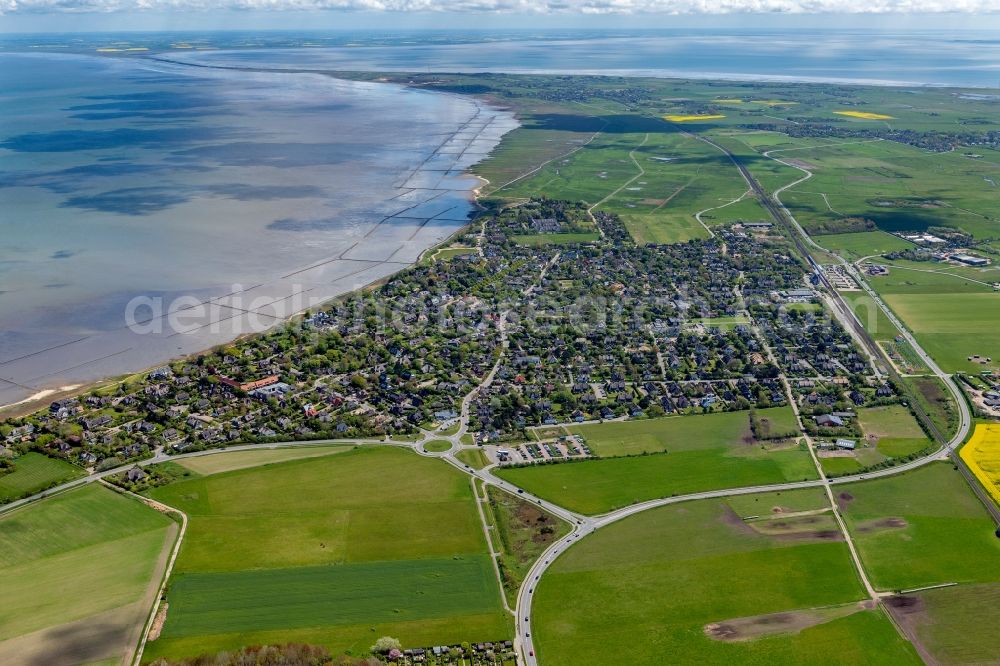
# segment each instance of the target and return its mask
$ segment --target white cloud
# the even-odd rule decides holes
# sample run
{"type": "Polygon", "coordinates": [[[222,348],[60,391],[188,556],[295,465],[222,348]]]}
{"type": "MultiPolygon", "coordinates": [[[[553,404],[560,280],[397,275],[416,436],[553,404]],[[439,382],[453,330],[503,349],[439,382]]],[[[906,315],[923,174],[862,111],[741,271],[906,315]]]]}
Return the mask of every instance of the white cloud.
{"type": "Polygon", "coordinates": [[[997,0],[0,0],[0,14],[31,13],[168,11],[175,10],[199,11],[210,10],[307,11],[319,10],[416,12],[488,12],[554,14],[677,14],[776,13],[994,13],[1000,10],[997,0]]]}

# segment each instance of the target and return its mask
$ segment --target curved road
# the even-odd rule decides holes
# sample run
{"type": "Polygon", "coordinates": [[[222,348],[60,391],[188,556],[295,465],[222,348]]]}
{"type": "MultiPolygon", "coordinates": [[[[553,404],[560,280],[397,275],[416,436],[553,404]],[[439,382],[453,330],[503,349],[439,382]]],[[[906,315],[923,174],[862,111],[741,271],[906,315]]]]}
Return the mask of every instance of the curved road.
{"type": "MultiPolygon", "coordinates": [[[[764,156],[804,172],[803,177],[776,190],[773,196],[774,206],[770,205],[767,194],[753,176],[738,159],[722,146],[704,137],[698,137],[727,155],[759,197],[763,205],[781,226],[783,217],[788,220],[805,245],[836,257],[840,262],[873,299],[929,368],[949,389],[959,407],[960,421],[956,434],[937,450],[926,456],[900,465],[867,473],[828,479],[711,491],[649,501],[637,504],[593,518],[584,517],[576,522],[571,533],[550,546],[530,569],[517,598],[517,637],[525,663],[529,666],[537,666],[537,661],[531,635],[531,604],[537,583],[556,557],[577,540],[601,527],[644,511],[680,502],[766,492],[842,484],[899,474],[948,457],[955,452],[965,439],[971,427],[972,416],[963,394],[953,379],[936,364],[852,265],[818,245],[805,231],[780,200],[780,193],[811,178],[813,174],[806,169],[770,156],[773,151],[763,153],[764,156]]],[[[827,284],[834,300],[843,315],[852,321],[855,335],[862,335],[864,330],[853,311],[836,290],[827,284]]],[[[987,501],[986,506],[1000,523],[995,506],[987,501]]],[[[982,499],[982,493],[974,479],[969,479],[972,487],[982,499]]],[[[959,463],[959,467],[968,478],[968,471],[959,463]]],[[[875,353],[881,356],[881,349],[875,344],[875,353]]]]}
{"type": "MultiPolygon", "coordinates": [[[[474,449],[478,447],[461,444],[461,438],[468,432],[469,408],[474,395],[491,384],[500,363],[499,359],[481,383],[462,400],[458,431],[453,434],[423,431],[420,439],[414,442],[397,442],[369,439],[301,441],[243,445],[167,456],[161,449],[151,458],[87,476],[1,507],[0,515],[36,500],[122,472],[136,465],[143,466],[164,462],[233,451],[330,444],[392,445],[410,448],[422,456],[440,458],[467,474],[534,504],[572,525],[571,532],[548,547],[527,573],[516,600],[515,617],[517,631],[514,643],[528,666],[538,665],[531,634],[531,603],[539,580],[555,559],[576,541],[607,525],[648,510],[683,502],[740,495],[836,485],[899,474],[950,457],[965,439],[972,425],[972,416],[963,394],[952,378],[940,368],[864,279],[852,264],[838,257],[839,261],[898,329],[929,369],[948,387],[959,407],[960,419],[958,430],[952,438],[931,454],[904,464],[871,472],[836,478],[714,490],[646,501],[598,516],[584,516],[531,494],[492,474],[493,464],[477,471],[454,456],[461,449],[474,449]],[[432,439],[444,439],[453,443],[450,450],[438,453],[425,452],[422,445],[432,439]]],[[[804,172],[806,176],[778,189],[770,200],[750,172],[727,149],[703,138],[727,154],[779,224],[787,219],[806,246],[830,254],[810,237],[778,198],[782,192],[813,177],[808,170],[771,156],[775,151],[765,152],[764,156],[804,172]]],[[[857,317],[834,289],[829,289],[839,308],[863,332],[857,317]]],[[[504,328],[505,316],[498,323],[504,350],[507,344],[504,328]]],[[[972,487],[983,497],[974,479],[970,479],[972,487]]],[[[994,516],[1000,523],[1000,515],[991,507],[994,516]]],[[[968,474],[963,464],[958,467],[968,474]]]]}

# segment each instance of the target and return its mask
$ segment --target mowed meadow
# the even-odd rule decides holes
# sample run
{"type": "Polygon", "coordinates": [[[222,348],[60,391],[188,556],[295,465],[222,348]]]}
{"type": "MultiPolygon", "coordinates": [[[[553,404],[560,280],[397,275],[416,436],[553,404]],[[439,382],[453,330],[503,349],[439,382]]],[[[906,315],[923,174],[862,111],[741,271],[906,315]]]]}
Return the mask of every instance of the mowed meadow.
{"type": "Polygon", "coordinates": [[[113,664],[126,658],[135,646],[161,580],[170,548],[174,543],[179,528],[170,518],[133,499],[94,483],[49,498],[0,516],[0,663],[59,666],[110,660],[113,664]]]}
{"type": "Polygon", "coordinates": [[[844,224],[851,218],[869,218],[881,231],[921,230],[931,226],[960,228],[978,238],[989,238],[995,235],[996,222],[993,202],[997,194],[997,186],[991,182],[996,176],[996,165],[966,156],[961,151],[933,154],[915,147],[891,141],[841,140],[824,145],[776,153],[772,156],[812,171],[814,176],[781,194],[782,200],[808,232],[820,234],[847,231],[844,224]]]}
{"type": "Polygon", "coordinates": [[[1000,293],[993,289],[992,284],[1000,281],[1000,268],[994,265],[986,269],[975,269],[925,262],[889,261],[889,275],[870,278],[870,283],[896,315],[914,334],[920,344],[946,372],[962,371],[977,374],[984,369],[1000,370],[1000,293]],[[969,358],[980,355],[980,360],[969,358]]]}
{"type": "Polygon", "coordinates": [[[717,148],[659,119],[651,118],[614,116],[606,129],[578,151],[554,160],[531,176],[490,194],[500,198],[518,198],[536,196],[585,201],[599,210],[618,214],[636,243],[670,243],[709,238],[711,227],[741,219],[756,220],[766,218],[766,214],[753,197],[741,198],[749,188],[727,156],[717,148]],[[695,215],[705,210],[701,224],[695,215]]]}
{"type": "Polygon", "coordinates": [[[65,461],[49,457],[41,453],[30,451],[14,459],[15,471],[0,476],[0,501],[11,501],[41,491],[54,485],[80,477],[85,473],[82,469],[65,461]]]}
{"type": "MultiPolygon", "coordinates": [[[[798,138],[767,132],[745,134],[729,131],[724,143],[771,189],[802,177],[805,173],[787,166],[780,177],[771,178],[776,163],[764,157],[764,153],[811,172],[812,177],[781,193],[781,199],[807,232],[822,246],[854,262],[865,257],[889,266],[890,275],[872,277],[868,280],[926,350],[948,372],[962,371],[979,373],[985,366],[969,358],[976,355],[994,359],[986,367],[1000,370],[1000,294],[992,286],[1000,281],[1000,270],[995,261],[986,268],[972,268],[942,262],[888,261],[881,254],[917,248],[914,244],[888,233],[947,228],[964,232],[977,241],[995,238],[999,222],[996,211],[998,164],[968,151],[933,153],[893,141],[798,138]],[[860,226],[873,224],[877,230],[858,231],[860,226]]],[[[891,339],[897,332],[878,315],[878,320],[864,320],[874,309],[866,307],[860,315],[878,339],[891,339]]]]}
{"type": "Polygon", "coordinates": [[[900,475],[836,486],[837,500],[873,585],[881,591],[910,591],[888,600],[885,606],[928,663],[949,664],[994,664],[1000,647],[1000,635],[996,630],[1000,620],[1000,541],[995,534],[996,525],[959,471],[951,463],[939,462],[900,475]]]}
{"type": "Polygon", "coordinates": [[[900,590],[947,583],[972,583],[1000,581],[1000,540],[996,536],[993,521],[960,473],[951,464],[940,462],[886,478],[845,484],[836,487],[838,502],[874,586],[881,590],[900,590]]]}
{"type": "MultiPolygon", "coordinates": [[[[603,513],[641,501],[708,490],[814,479],[818,476],[807,450],[794,439],[757,440],[752,432],[750,411],[669,417],[567,427],[571,432],[583,436],[598,458],[560,464],[498,468],[496,475],[538,496],[576,511],[589,514],[603,513]]],[[[795,432],[795,419],[790,407],[756,410],[755,415],[775,435],[795,432]]]]}
{"type": "Polygon", "coordinates": [[[364,654],[379,636],[393,635],[409,646],[510,639],[511,632],[467,477],[443,462],[392,447],[373,447],[236,469],[180,481],[149,492],[153,497],[188,514],[190,526],[169,585],[167,616],[160,637],[148,645],[144,658],[187,656],[259,643],[304,642],[325,645],[335,653],[364,654]]]}
{"type": "Polygon", "coordinates": [[[646,511],[605,527],[588,536],[561,555],[538,584],[535,595],[535,642],[541,662],[550,666],[622,663],[621,655],[628,655],[627,663],[770,664],[920,664],[915,652],[894,628],[882,609],[861,603],[866,598],[846,548],[829,513],[829,505],[821,488],[734,498],[732,505],[723,499],[688,502],[646,511]]]}

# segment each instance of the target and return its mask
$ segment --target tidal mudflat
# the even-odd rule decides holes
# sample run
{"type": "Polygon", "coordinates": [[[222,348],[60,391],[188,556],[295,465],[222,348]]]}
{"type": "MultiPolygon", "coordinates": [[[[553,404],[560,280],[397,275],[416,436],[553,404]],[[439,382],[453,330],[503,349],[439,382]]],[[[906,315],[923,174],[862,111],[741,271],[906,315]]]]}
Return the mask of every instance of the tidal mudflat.
{"type": "Polygon", "coordinates": [[[17,402],[43,391],[134,371],[219,344],[396,272],[467,223],[477,180],[466,173],[517,123],[510,114],[466,98],[377,84],[342,81],[321,75],[223,70],[82,55],[0,54],[0,230],[0,406],[17,402]]]}

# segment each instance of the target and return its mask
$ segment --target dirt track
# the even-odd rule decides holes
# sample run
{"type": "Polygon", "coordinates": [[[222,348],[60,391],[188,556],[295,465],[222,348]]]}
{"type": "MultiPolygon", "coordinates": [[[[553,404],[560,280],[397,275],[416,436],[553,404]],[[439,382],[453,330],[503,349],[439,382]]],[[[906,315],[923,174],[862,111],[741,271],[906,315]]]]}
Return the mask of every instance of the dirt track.
{"type": "MultiPolygon", "coordinates": [[[[142,611],[139,618],[132,625],[128,634],[126,648],[122,657],[121,664],[126,665],[131,664],[134,659],[136,648],[144,632],[149,611],[154,605],[160,590],[161,584],[178,536],[180,528],[175,522],[168,527],[163,546],[155,564],[146,589],[139,604],[142,611]]],[[[156,503],[150,501],[151,505],[156,503]]]]}

